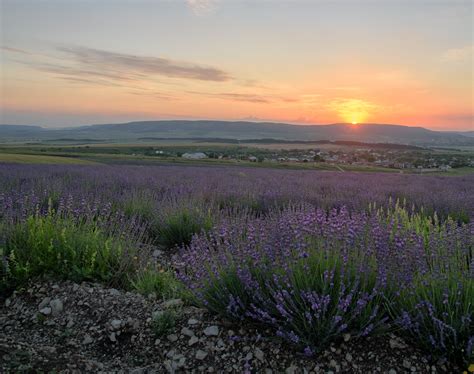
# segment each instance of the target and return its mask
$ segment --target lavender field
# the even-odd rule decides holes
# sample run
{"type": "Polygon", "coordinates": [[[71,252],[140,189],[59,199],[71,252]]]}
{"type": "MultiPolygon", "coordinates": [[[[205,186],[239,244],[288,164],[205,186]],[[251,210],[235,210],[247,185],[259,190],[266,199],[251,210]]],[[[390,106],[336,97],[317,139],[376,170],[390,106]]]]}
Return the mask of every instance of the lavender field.
{"type": "Polygon", "coordinates": [[[189,300],[227,319],[268,328],[307,356],[315,356],[332,342],[342,340],[348,334],[355,339],[395,332],[438,359],[442,357],[461,366],[474,360],[474,175],[449,177],[396,174],[323,172],[226,167],[170,166],[114,166],[0,165],[0,249],[2,257],[0,290],[4,296],[40,277],[98,281],[121,288],[156,293],[165,298],[178,292],[189,300]],[[153,255],[156,250],[164,252],[170,260],[169,264],[158,263],[153,255]]]}

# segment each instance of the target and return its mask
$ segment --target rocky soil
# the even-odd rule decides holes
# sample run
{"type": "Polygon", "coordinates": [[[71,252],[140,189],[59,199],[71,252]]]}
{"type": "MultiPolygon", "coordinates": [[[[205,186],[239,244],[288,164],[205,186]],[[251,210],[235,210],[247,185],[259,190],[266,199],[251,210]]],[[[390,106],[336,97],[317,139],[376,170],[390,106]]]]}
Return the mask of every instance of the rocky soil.
{"type": "Polygon", "coordinates": [[[311,358],[306,357],[289,347],[285,342],[275,339],[270,331],[263,331],[247,325],[241,326],[229,323],[209,314],[205,310],[185,305],[179,298],[163,302],[134,293],[108,288],[98,284],[63,282],[56,283],[44,282],[33,286],[6,299],[0,310],[0,372],[9,373],[25,372],[104,373],[199,373],[315,373],[417,373],[462,372],[446,363],[432,362],[424,355],[393,334],[380,338],[356,340],[346,334],[344,341],[311,358]],[[157,336],[153,320],[166,310],[174,310],[178,316],[175,326],[163,335],[157,336]]]}

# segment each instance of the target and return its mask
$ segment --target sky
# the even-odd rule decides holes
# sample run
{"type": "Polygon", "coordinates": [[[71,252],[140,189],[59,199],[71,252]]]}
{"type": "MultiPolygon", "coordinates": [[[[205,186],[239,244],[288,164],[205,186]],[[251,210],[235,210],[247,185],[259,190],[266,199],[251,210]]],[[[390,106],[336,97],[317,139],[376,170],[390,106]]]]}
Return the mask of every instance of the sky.
{"type": "Polygon", "coordinates": [[[303,124],[356,123],[387,123],[426,127],[437,130],[474,130],[473,1],[444,0],[189,0],[0,0],[0,123],[62,127],[88,124],[167,119],[208,119],[273,121],[303,124]]]}

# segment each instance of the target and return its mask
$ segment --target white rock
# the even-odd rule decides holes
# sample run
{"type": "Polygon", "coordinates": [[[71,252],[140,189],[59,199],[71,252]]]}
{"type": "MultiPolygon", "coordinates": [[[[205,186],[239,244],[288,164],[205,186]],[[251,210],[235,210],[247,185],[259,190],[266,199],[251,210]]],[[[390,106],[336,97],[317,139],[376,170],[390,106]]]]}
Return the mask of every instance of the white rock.
{"type": "Polygon", "coordinates": [[[197,351],[195,356],[197,360],[203,360],[207,357],[208,353],[204,351],[200,350],[197,351]]]}
{"type": "Polygon", "coordinates": [[[257,348],[254,350],[254,354],[257,359],[262,362],[264,361],[264,353],[261,349],[257,348]]]}
{"type": "Polygon", "coordinates": [[[167,336],[167,339],[171,342],[176,342],[178,340],[178,336],[175,334],[171,334],[167,336]]]}
{"type": "Polygon", "coordinates": [[[191,346],[197,343],[200,340],[195,336],[193,336],[189,339],[188,344],[190,346],[191,346]]]}
{"type": "Polygon", "coordinates": [[[51,298],[50,297],[47,297],[43,298],[43,299],[38,306],[38,310],[40,310],[48,306],[51,300],[51,298]]]}
{"type": "Polygon", "coordinates": [[[59,314],[63,311],[64,307],[63,306],[63,302],[59,299],[55,299],[50,301],[50,306],[52,310],[52,314],[54,315],[58,315],[59,314]]]}
{"type": "Polygon", "coordinates": [[[87,334],[86,336],[85,334],[84,340],[83,338],[82,344],[87,345],[87,344],[91,344],[93,341],[92,337],[91,336],[87,334]]]}
{"type": "Polygon", "coordinates": [[[211,326],[210,326],[205,329],[204,330],[204,334],[207,336],[217,336],[219,334],[219,330],[218,326],[214,325],[213,325],[211,326]]]}
{"type": "Polygon", "coordinates": [[[122,321],[118,319],[115,319],[111,320],[110,324],[113,330],[119,330],[122,324],[122,321]]]}
{"type": "Polygon", "coordinates": [[[50,315],[52,311],[51,307],[45,307],[41,309],[40,312],[41,314],[46,315],[50,315]]]}
{"type": "Polygon", "coordinates": [[[181,334],[185,335],[186,336],[190,337],[194,335],[194,332],[188,328],[184,327],[181,330],[181,334]]]}

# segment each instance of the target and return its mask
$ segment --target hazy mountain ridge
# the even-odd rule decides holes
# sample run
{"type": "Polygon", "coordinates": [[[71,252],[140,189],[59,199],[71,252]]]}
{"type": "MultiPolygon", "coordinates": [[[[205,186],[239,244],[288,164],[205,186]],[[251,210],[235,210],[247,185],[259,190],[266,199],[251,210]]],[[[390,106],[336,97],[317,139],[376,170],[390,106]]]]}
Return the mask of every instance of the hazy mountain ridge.
{"type": "Polygon", "coordinates": [[[474,139],[472,131],[466,133],[429,130],[421,127],[412,127],[399,125],[377,124],[363,124],[353,125],[340,123],[327,125],[295,125],[283,123],[236,121],[213,121],[164,120],[160,121],[145,121],[116,124],[105,124],[84,126],[61,129],[50,129],[37,126],[13,125],[0,125],[0,141],[38,141],[62,138],[119,141],[133,141],[143,137],[172,138],[223,138],[244,140],[248,139],[271,138],[281,140],[314,140],[376,142],[423,145],[474,145],[474,139]]]}

